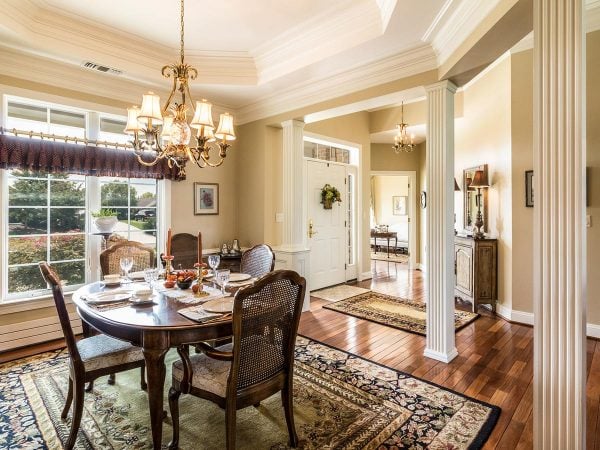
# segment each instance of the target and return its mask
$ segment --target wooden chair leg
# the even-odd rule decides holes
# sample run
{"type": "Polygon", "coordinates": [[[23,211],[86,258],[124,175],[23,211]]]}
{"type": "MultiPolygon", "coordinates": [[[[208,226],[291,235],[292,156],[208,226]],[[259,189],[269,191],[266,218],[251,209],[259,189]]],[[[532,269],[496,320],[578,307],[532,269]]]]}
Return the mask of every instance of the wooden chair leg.
{"type": "Polygon", "coordinates": [[[74,402],[71,426],[71,428],[68,440],[65,446],[65,450],[72,450],[75,445],[79,429],[83,412],[84,400],[84,383],[74,380],[73,398],[74,402]]]}
{"type": "Polygon", "coordinates": [[[140,385],[142,390],[147,390],[147,385],[145,377],[145,365],[142,365],[140,369],[140,374],[141,378],[140,385]]]}
{"type": "Polygon", "coordinates": [[[109,375],[108,382],[109,385],[114,385],[116,377],[114,373],[109,375]]]}
{"type": "Polygon", "coordinates": [[[73,382],[70,376],[69,378],[68,391],[65,403],[65,405],[61,414],[61,419],[66,419],[67,416],[71,406],[73,398],[73,382]]]}
{"type": "Polygon", "coordinates": [[[174,450],[178,448],[179,436],[179,409],[178,402],[181,392],[171,387],[168,394],[170,412],[171,412],[173,432],[172,440],[169,444],[168,448],[171,450],[174,450]]]}
{"type": "Polygon", "coordinates": [[[226,407],[226,450],[235,450],[236,442],[236,411],[235,407],[226,407]]]}
{"type": "Polygon", "coordinates": [[[295,448],[298,444],[298,439],[297,434],[295,429],[293,409],[293,396],[292,381],[290,380],[282,390],[281,392],[286,421],[290,440],[290,446],[295,448]]]}

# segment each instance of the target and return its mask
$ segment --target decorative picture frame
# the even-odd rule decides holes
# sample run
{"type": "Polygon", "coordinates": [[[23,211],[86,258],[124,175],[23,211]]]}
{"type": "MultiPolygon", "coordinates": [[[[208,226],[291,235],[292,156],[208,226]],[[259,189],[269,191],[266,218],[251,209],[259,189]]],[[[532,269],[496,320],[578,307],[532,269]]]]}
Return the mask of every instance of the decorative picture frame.
{"type": "Polygon", "coordinates": [[[206,183],[194,182],[194,215],[219,215],[219,183],[206,183]]]}
{"type": "Polygon", "coordinates": [[[525,173],[525,207],[534,207],[534,197],[533,178],[534,174],[533,170],[526,170],[525,173]]]}
{"type": "Polygon", "coordinates": [[[408,196],[392,196],[392,214],[398,216],[403,216],[407,215],[408,200],[408,196]]]}

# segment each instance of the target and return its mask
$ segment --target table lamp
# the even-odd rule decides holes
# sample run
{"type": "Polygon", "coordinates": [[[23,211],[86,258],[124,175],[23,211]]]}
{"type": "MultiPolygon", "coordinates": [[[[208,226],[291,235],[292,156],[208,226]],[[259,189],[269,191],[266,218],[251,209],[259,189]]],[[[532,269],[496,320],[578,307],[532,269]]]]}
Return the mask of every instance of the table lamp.
{"type": "Polygon", "coordinates": [[[477,190],[476,200],[478,209],[477,216],[474,226],[475,226],[476,230],[472,236],[476,239],[482,239],[485,237],[484,232],[480,230],[484,225],[481,209],[481,189],[489,187],[488,177],[486,172],[482,170],[477,170],[474,175],[469,187],[477,190]]]}

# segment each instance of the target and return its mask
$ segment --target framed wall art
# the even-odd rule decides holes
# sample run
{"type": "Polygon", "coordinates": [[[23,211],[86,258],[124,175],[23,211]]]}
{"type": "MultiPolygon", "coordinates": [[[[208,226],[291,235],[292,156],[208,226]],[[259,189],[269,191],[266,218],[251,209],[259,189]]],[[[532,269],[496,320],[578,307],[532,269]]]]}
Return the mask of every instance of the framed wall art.
{"type": "Polygon", "coordinates": [[[194,182],[194,215],[219,215],[219,185],[216,183],[204,183],[194,182]]]}
{"type": "Polygon", "coordinates": [[[407,207],[408,197],[406,196],[392,196],[392,211],[393,215],[404,216],[402,215],[407,215],[407,207]]]}

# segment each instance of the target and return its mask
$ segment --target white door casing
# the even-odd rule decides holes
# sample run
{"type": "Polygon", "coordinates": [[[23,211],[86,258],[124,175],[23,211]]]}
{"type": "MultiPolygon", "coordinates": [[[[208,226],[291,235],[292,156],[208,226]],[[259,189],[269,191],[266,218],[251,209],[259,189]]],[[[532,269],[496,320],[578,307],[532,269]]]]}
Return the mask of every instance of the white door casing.
{"type": "Polygon", "coordinates": [[[310,268],[311,290],[317,289],[346,282],[345,264],[347,248],[346,239],[346,227],[345,223],[347,198],[345,185],[346,169],[343,165],[311,160],[307,160],[307,179],[308,221],[312,223],[313,236],[308,236],[308,245],[310,249],[310,268]],[[341,195],[342,202],[333,204],[330,210],[325,209],[321,203],[321,190],[326,183],[337,188],[341,195]]]}

